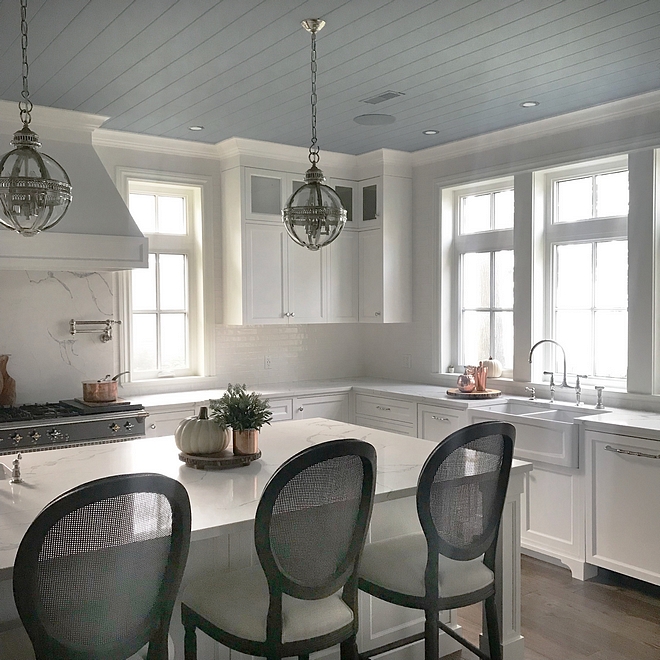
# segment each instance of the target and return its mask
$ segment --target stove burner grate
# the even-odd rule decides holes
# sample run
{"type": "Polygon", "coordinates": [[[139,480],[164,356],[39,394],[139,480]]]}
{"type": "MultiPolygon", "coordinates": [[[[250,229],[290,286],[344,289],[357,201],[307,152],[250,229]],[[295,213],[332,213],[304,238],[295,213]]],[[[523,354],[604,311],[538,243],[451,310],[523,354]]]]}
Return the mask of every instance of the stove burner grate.
{"type": "Polygon", "coordinates": [[[82,414],[80,411],[65,404],[57,403],[47,403],[43,404],[27,404],[16,407],[10,406],[4,407],[0,407],[0,422],[15,422],[48,419],[53,419],[65,417],[74,417],[82,414]]]}

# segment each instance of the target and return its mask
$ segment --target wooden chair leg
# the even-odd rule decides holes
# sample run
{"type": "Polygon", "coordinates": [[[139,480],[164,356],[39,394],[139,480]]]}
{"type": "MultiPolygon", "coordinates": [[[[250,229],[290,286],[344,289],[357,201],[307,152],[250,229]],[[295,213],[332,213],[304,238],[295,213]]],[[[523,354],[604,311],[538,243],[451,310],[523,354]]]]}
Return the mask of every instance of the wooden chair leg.
{"type": "Polygon", "coordinates": [[[356,636],[354,635],[346,640],[340,644],[340,660],[358,660],[358,652],[356,640],[356,636]]]}
{"type": "Polygon", "coordinates": [[[439,656],[439,628],[438,624],[439,612],[435,611],[425,610],[425,660],[438,660],[439,656]]]}
{"type": "Polygon", "coordinates": [[[502,653],[496,604],[494,594],[485,600],[486,623],[489,643],[489,647],[491,660],[502,660],[502,653]]]}
{"type": "Polygon", "coordinates": [[[195,626],[184,626],[184,656],[185,660],[197,660],[196,630],[195,626]]]}

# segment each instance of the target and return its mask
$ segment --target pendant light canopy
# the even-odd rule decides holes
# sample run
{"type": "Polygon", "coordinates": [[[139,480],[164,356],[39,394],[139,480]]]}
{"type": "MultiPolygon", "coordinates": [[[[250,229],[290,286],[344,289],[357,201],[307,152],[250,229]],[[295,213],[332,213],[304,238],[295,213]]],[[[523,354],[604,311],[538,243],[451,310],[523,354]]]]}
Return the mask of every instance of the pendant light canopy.
{"type": "Polygon", "coordinates": [[[0,158],[0,225],[18,232],[25,236],[33,236],[41,231],[49,229],[62,219],[67,210],[72,199],[72,189],[68,176],[63,168],[52,158],[38,151],[40,145],[39,136],[29,128],[33,106],[29,98],[28,84],[27,39],[27,0],[21,0],[22,70],[23,88],[19,105],[20,117],[24,127],[15,133],[11,143],[16,148],[0,158]]]}
{"type": "Polygon", "coordinates": [[[317,101],[316,86],[316,33],[322,29],[326,22],[320,19],[305,19],[301,24],[311,35],[311,75],[312,91],[311,96],[312,118],[312,137],[309,152],[310,167],[305,174],[305,184],[290,196],[282,212],[283,222],[290,237],[299,245],[315,251],[327,245],[337,238],[347,221],[347,212],[342,206],[340,198],[334,190],[325,184],[325,176],[317,166],[319,159],[319,151],[316,134],[316,105],[317,101]]]}

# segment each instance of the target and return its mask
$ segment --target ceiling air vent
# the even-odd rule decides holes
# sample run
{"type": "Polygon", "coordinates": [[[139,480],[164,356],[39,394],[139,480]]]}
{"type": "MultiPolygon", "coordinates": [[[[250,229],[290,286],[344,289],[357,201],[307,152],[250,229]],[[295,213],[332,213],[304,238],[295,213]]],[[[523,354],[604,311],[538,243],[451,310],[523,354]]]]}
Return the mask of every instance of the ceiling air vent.
{"type": "Polygon", "coordinates": [[[388,90],[380,94],[360,101],[371,104],[378,104],[391,99],[401,96],[405,95],[404,93],[388,90]]]}

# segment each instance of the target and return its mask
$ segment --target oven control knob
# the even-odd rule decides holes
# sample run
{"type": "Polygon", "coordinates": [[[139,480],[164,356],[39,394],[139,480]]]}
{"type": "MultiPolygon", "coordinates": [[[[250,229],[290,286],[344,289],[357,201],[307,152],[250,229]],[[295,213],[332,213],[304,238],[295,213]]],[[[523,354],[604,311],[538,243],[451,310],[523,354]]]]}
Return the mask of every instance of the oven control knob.
{"type": "Polygon", "coordinates": [[[33,444],[36,444],[41,437],[41,434],[37,431],[35,430],[29,433],[29,434],[33,444]]]}
{"type": "Polygon", "coordinates": [[[64,434],[60,431],[56,429],[51,429],[47,431],[47,434],[52,442],[56,442],[60,441],[64,439],[64,434]]]}
{"type": "Polygon", "coordinates": [[[18,445],[23,438],[17,431],[9,436],[10,440],[16,445],[18,445]]]}
{"type": "Polygon", "coordinates": [[[113,433],[117,433],[120,429],[120,427],[117,423],[113,423],[109,428],[113,433]]]}
{"type": "Polygon", "coordinates": [[[132,422],[128,421],[126,421],[123,426],[128,431],[132,430],[134,428],[134,424],[132,422]]]}

